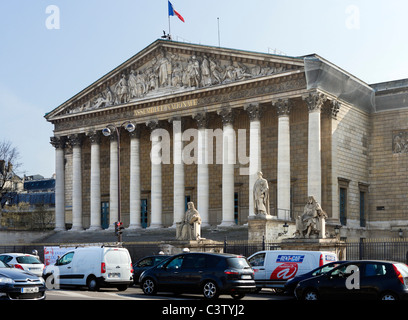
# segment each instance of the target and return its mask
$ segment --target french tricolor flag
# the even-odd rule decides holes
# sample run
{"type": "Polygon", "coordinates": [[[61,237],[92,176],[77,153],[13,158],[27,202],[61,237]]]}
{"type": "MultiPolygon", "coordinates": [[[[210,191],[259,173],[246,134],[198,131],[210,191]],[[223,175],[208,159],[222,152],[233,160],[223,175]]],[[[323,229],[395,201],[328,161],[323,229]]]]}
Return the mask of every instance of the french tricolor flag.
{"type": "Polygon", "coordinates": [[[173,16],[175,15],[183,22],[185,22],[184,18],[175,10],[174,10],[173,6],[169,0],[168,2],[168,11],[169,16],[173,16]]]}

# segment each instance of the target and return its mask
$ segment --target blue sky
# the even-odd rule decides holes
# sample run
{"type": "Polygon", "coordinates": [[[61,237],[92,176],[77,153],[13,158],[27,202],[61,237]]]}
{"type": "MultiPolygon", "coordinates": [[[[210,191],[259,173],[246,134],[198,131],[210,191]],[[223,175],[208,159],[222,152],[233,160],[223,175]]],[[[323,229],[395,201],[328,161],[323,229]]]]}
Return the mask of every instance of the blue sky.
{"type": "MultiPolygon", "coordinates": [[[[8,140],[20,150],[22,164],[18,174],[40,174],[49,178],[54,172],[54,149],[49,143],[49,139],[53,134],[51,125],[45,121],[44,114],[52,110],[150,44],[162,35],[162,30],[168,30],[167,0],[0,0],[0,141],[8,140]],[[46,23],[52,16],[57,18],[56,11],[45,12],[51,4],[59,9],[59,29],[48,29],[46,23]]],[[[176,17],[171,17],[171,32],[174,40],[218,46],[217,18],[219,17],[221,46],[252,51],[267,52],[275,49],[292,57],[316,53],[369,84],[404,78],[408,78],[408,42],[406,38],[408,27],[408,0],[287,0],[283,1],[269,0],[244,1],[240,0],[172,0],[173,7],[185,18],[185,24],[176,17]]]]}

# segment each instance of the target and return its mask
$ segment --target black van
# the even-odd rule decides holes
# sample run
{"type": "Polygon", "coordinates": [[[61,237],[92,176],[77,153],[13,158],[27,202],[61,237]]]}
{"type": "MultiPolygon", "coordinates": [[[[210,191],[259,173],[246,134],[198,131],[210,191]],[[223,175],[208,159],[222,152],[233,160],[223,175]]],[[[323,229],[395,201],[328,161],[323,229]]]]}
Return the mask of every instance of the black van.
{"type": "Polygon", "coordinates": [[[176,255],[152,268],[145,271],[141,274],[139,281],[141,288],[146,295],[154,295],[159,291],[181,293],[202,293],[206,299],[212,299],[216,298],[221,294],[229,294],[236,299],[240,299],[244,297],[246,293],[252,292],[256,290],[254,278],[254,273],[246,258],[242,256],[231,254],[199,253],[185,253],[176,255]]]}

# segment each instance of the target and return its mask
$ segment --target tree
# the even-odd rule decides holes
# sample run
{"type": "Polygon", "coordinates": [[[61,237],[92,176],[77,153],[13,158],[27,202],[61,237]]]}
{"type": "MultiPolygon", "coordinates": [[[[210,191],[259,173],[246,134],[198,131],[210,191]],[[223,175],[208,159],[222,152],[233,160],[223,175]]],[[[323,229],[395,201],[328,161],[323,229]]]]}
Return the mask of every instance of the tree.
{"type": "Polygon", "coordinates": [[[2,140],[4,141],[0,141],[0,160],[4,160],[6,164],[11,163],[14,171],[18,169],[18,168],[23,164],[19,163],[20,158],[20,154],[18,149],[16,148],[18,147],[14,147],[10,141],[2,140]]]}
{"type": "Polygon", "coordinates": [[[2,204],[2,199],[4,194],[13,190],[13,183],[17,177],[14,172],[22,165],[19,163],[20,155],[18,149],[12,145],[13,144],[9,141],[4,140],[0,142],[0,204],[2,204]]]}

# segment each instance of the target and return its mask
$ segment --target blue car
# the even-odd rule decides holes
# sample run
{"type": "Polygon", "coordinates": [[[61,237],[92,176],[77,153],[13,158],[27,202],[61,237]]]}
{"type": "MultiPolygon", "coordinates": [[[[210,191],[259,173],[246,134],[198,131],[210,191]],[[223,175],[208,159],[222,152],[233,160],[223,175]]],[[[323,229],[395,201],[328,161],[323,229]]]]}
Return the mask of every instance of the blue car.
{"type": "Polygon", "coordinates": [[[347,261],[337,261],[329,263],[328,263],[313,270],[309,272],[296,276],[293,278],[288,280],[285,284],[284,290],[286,294],[294,295],[294,291],[298,283],[303,280],[317,276],[319,276],[328,272],[344,263],[349,262],[347,261]]]}

